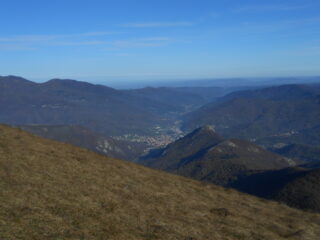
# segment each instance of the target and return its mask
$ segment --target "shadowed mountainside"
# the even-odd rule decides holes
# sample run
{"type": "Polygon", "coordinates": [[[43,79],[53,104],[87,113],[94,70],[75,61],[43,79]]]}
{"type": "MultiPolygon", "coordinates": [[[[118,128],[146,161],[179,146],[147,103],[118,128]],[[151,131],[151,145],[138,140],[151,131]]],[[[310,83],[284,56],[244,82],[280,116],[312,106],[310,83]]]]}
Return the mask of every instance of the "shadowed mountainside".
{"type": "Polygon", "coordinates": [[[302,144],[291,144],[283,147],[270,149],[272,151],[281,155],[303,162],[319,162],[320,164],[320,146],[313,146],[302,144]]]}
{"type": "Polygon", "coordinates": [[[230,185],[232,187],[244,192],[257,196],[275,200],[286,203],[290,206],[307,210],[320,212],[320,169],[294,168],[290,168],[286,169],[273,171],[268,171],[252,175],[239,180],[230,185]]]}

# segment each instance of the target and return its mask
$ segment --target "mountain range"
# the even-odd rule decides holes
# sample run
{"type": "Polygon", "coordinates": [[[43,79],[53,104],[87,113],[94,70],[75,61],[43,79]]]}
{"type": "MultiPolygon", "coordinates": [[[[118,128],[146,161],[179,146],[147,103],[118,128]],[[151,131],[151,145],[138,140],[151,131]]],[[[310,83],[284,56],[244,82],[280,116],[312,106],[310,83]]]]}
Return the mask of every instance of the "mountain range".
{"type": "Polygon", "coordinates": [[[105,86],[70,80],[54,79],[44,83],[35,83],[19,77],[8,76],[0,78],[0,104],[1,110],[6,113],[0,115],[0,122],[15,125],[75,125],[85,127],[105,137],[113,136],[126,140],[130,140],[149,136],[170,136],[173,140],[181,135],[180,129],[184,134],[204,125],[213,125],[222,136],[229,138],[238,138],[253,141],[265,147],[273,147],[280,144],[299,144],[320,145],[320,106],[320,85],[286,85],[262,88],[252,87],[243,88],[231,87],[171,87],[148,88],[125,90],[117,90],[105,86]]]}
{"type": "Polygon", "coordinates": [[[240,88],[234,87],[156,87],[158,88],[150,87],[144,87],[146,88],[136,89],[122,90],[123,92],[128,93],[134,96],[145,98],[168,105],[172,105],[179,109],[179,112],[184,113],[195,110],[205,104],[214,101],[220,97],[239,89],[247,89],[251,87],[244,87],[240,88]]]}
{"type": "MultiPolygon", "coordinates": [[[[266,87],[249,86],[245,87],[148,87],[140,89],[118,90],[104,86],[71,80],[54,79],[44,83],[35,83],[19,77],[0,77],[0,107],[1,111],[0,122],[8,123],[40,136],[85,148],[111,157],[138,162],[150,167],[207,182],[235,188],[245,192],[250,192],[236,187],[240,180],[253,179],[260,174],[265,174],[271,178],[273,170],[285,173],[282,169],[303,164],[303,169],[317,169],[319,164],[320,128],[320,84],[302,85],[289,85],[266,87]],[[144,154],[151,148],[155,148],[146,155],[144,154]],[[196,128],[203,125],[210,124],[204,127],[196,128]]],[[[272,195],[261,196],[263,197],[280,200],[272,195]]],[[[298,205],[284,200],[293,206],[298,205]]],[[[272,191],[279,192],[271,186],[272,191]]]]}
{"type": "Polygon", "coordinates": [[[232,137],[250,140],[264,146],[269,147],[282,143],[287,144],[297,143],[314,144],[319,144],[320,101],[320,85],[288,85],[271,87],[260,89],[236,92],[227,95],[211,103],[205,105],[199,109],[186,115],[182,119],[183,123],[182,126],[185,131],[193,129],[206,124],[213,125],[217,131],[226,137],[232,137]]]}
{"type": "Polygon", "coordinates": [[[0,114],[0,122],[15,125],[77,125],[87,128],[104,136],[150,136],[166,134],[174,129],[177,117],[184,113],[195,109],[232,90],[224,88],[177,88],[147,88],[136,90],[117,90],[109,87],[71,80],[65,79],[55,79],[42,83],[36,83],[20,77],[12,76],[0,77],[0,108],[5,114],[0,114]]]}
{"type": "Polygon", "coordinates": [[[3,91],[0,92],[0,104],[1,110],[7,114],[0,114],[0,122],[17,125],[41,124],[50,125],[80,125],[91,129],[98,132],[103,135],[115,135],[129,132],[134,133],[146,134],[150,133],[151,129],[159,124],[165,124],[165,120],[159,117],[157,113],[163,111],[167,111],[174,110],[160,104],[149,101],[147,102],[140,98],[129,95],[108,87],[70,80],[64,80],[54,79],[44,83],[39,84],[17,77],[0,77],[0,87],[3,91]]]}

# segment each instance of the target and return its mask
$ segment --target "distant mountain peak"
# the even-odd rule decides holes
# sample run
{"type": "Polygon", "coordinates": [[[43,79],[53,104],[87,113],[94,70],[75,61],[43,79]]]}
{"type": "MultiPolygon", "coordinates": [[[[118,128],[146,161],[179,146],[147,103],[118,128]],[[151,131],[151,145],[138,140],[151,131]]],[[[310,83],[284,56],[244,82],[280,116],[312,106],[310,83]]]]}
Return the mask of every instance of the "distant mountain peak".
{"type": "Polygon", "coordinates": [[[213,126],[208,125],[204,125],[204,126],[198,128],[193,131],[184,137],[185,138],[190,138],[194,139],[199,138],[201,139],[206,136],[211,138],[213,137],[219,141],[223,141],[223,137],[222,137],[217,133],[216,132],[213,126]]]}
{"type": "Polygon", "coordinates": [[[200,128],[202,131],[208,131],[215,132],[215,130],[213,126],[209,125],[205,125],[200,128]]]}
{"type": "Polygon", "coordinates": [[[206,125],[199,127],[195,129],[195,130],[191,132],[191,134],[200,133],[215,133],[216,135],[216,132],[213,126],[209,125],[206,125]]]}
{"type": "Polygon", "coordinates": [[[16,84],[21,83],[25,83],[34,84],[34,82],[33,82],[21,77],[12,75],[7,75],[9,76],[0,76],[0,81],[4,81],[16,84]]]}
{"type": "MultiPolygon", "coordinates": [[[[108,93],[114,93],[118,92],[114,89],[110,87],[102,85],[99,85],[87,82],[70,79],[63,79],[55,78],[41,84],[47,87],[58,88],[70,88],[74,90],[79,89],[86,92],[93,91],[97,93],[100,92],[107,93],[104,91],[108,91],[108,93]]],[[[120,94],[120,92],[117,93],[120,94]]]]}
{"type": "Polygon", "coordinates": [[[8,75],[6,76],[0,76],[0,79],[8,79],[6,80],[15,79],[27,80],[19,76],[12,75],[8,75]]]}
{"type": "Polygon", "coordinates": [[[52,79],[44,83],[45,84],[82,84],[91,85],[90,83],[84,82],[79,81],[70,79],[63,79],[55,78],[53,79],[52,79]]]}

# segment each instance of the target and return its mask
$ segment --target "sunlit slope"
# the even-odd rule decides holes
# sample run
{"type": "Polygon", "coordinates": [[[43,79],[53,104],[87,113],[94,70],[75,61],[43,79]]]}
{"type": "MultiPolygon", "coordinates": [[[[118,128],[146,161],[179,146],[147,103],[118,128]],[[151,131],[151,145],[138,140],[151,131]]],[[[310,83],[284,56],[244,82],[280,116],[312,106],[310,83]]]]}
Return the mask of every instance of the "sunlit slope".
{"type": "Polygon", "coordinates": [[[105,157],[76,147],[33,136],[20,130],[0,125],[0,239],[55,239],[117,239],[122,240],[139,239],[195,239],[199,240],[210,239],[317,239],[320,234],[320,215],[313,214],[289,208],[280,204],[259,199],[212,185],[206,185],[199,182],[149,169],[130,163],[105,157]]]}

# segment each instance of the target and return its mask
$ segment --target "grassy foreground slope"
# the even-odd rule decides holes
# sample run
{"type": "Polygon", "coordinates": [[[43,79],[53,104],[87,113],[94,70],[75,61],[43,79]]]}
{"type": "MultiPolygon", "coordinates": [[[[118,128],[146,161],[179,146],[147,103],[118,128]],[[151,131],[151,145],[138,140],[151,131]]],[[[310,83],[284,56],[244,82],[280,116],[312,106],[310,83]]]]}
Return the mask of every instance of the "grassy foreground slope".
{"type": "Polygon", "coordinates": [[[260,199],[212,185],[208,185],[192,180],[149,169],[130,163],[105,157],[86,150],[34,136],[23,131],[0,125],[0,239],[42,239],[117,239],[121,240],[140,239],[222,240],[227,239],[317,239],[320,234],[320,215],[299,211],[277,203],[260,199]]]}

